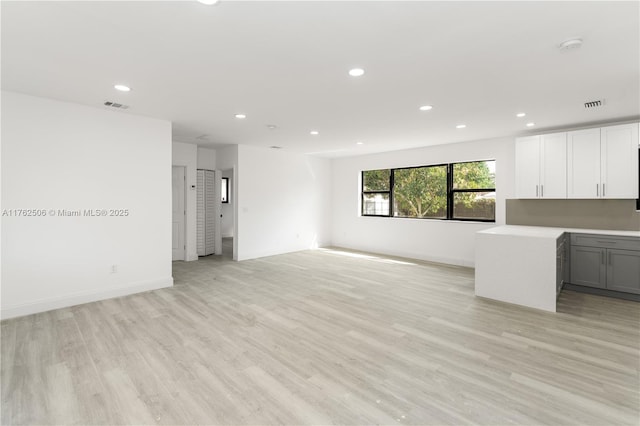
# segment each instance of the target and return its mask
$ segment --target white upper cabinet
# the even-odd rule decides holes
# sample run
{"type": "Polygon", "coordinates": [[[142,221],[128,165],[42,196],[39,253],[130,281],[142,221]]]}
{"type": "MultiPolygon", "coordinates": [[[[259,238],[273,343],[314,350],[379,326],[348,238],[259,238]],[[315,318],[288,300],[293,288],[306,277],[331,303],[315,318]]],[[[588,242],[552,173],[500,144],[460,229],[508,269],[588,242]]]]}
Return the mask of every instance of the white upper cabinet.
{"type": "Polygon", "coordinates": [[[516,138],[516,198],[587,199],[639,199],[639,144],[640,122],[599,128],[516,138]]]}
{"type": "Polygon", "coordinates": [[[601,159],[600,144],[601,132],[600,128],[568,132],[568,177],[567,181],[568,187],[568,198],[599,198],[601,193],[600,182],[600,170],[601,159]]]}
{"type": "Polygon", "coordinates": [[[567,149],[566,140],[567,133],[557,133],[519,138],[516,141],[516,198],[566,198],[567,193],[566,182],[567,149]]]}
{"type": "Polygon", "coordinates": [[[551,198],[555,199],[567,197],[567,132],[541,135],[541,187],[540,194],[541,198],[551,198]]]}
{"type": "Polygon", "coordinates": [[[629,124],[577,131],[568,133],[568,198],[588,198],[633,199],[638,198],[638,123],[629,124]]]}
{"type": "Polygon", "coordinates": [[[531,137],[516,138],[515,156],[516,160],[516,198],[539,198],[540,170],[540,136],[531,136],[531,137]]]}
{"type": "Polygon", "coordinates": [[[638,137],[639,127],[638,123],[606,127],[601,129],[601,180],[602,190],[601,194],[603,198],[626,199],[638,198],[638,137]]]}

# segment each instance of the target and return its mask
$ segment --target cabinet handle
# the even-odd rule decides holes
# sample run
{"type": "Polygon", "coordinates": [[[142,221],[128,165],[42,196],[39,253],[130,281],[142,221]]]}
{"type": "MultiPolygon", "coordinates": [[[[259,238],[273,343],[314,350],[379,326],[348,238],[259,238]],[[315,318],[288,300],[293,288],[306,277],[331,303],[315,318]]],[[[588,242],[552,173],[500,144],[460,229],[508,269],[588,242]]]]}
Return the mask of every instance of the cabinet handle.
{"type": "Polygon", "coordinates": [[[544,197],[544,185],[541,185],[541,197],[544,197]]]}
{"type": "Polygon", "coordinates": [[[609,250],[608,255],[608,265],[611,265],[611,253],[609,250]]]}
{"type": "Polygon", "coordinates": [[[538,185],[536,185],[536,197],[538,197],[538,185]]]}
{"type": "Polygon", "coordinates": [[[606,194],[605,189],[605,183],[602,184],[603,189],[603,193],[602,195],[604,198],[606,194]]]}
{"type": "Polygon", "coordinates": [[[602,250],[601,253],[601,262],[603,265],[606,264],[605,259],[605,250],[602,250]]]}
{"type": "Polygon", "coordinates": [[[599,184],[596,184],[596,194],[599,198],[599,184]]]}

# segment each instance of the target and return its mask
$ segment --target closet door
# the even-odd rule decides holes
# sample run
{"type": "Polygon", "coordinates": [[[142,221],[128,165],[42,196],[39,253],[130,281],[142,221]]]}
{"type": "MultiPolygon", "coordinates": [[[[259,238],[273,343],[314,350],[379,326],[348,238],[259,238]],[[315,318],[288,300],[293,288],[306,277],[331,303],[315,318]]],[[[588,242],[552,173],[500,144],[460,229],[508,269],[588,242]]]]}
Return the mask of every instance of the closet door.
{"type": "Polygon", "coordinates": [[[215,172],[206,170],[204,173],[204,203],[205,207],[204,218],[205,225],[204,246],[206,255],[213,254],[215,251],[215,232],[216,210],[216,203],[215,176],[215,172]]]}
{"type": "Polygon", "coordinates": [[[197,256],[206,256],[205,241],[205,170],[197,170],[197,196],[196,194],[197,205],[197,256]]]}

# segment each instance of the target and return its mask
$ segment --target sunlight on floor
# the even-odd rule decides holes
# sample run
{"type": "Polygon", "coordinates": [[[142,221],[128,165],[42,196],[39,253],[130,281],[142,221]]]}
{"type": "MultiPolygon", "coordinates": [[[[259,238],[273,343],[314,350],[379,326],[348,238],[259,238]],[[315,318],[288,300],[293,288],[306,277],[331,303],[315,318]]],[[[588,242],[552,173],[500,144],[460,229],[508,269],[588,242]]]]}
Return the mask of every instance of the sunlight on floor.
{"type": "Polygon", "coordinates": [[[384,263],[404,265],[416,265],[416,263],[391,259],[367,254],[357,253],[340,250],[324,248],[320,248],[319,250],[332,254],[348,257],[361,259],[384,263]]]}

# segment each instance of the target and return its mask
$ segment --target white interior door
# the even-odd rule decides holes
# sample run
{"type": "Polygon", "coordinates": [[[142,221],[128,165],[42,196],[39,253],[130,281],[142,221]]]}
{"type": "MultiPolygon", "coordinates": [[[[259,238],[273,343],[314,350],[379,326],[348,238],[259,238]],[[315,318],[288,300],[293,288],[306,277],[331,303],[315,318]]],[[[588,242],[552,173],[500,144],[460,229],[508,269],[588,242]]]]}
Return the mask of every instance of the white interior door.
{"type": "Polygon", "coordinates": [[[214,227],[215,229],[214,233],[215,237],[214,248],[214,253],[217,255],[222,255],[222,185],[222,170],[215,170],[214,185],[215,190],[214,197],[215,202],[214,207],[214,227]]]}
{"type": "Polygon", "coordinates": [[[185,207],[185,168],[180,166],[173,166],[172,169],[172,252],[172,260],[185,260],[185,218],[186,214],[185,207]]]}

